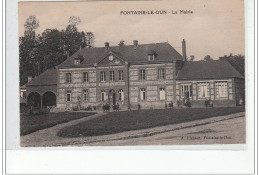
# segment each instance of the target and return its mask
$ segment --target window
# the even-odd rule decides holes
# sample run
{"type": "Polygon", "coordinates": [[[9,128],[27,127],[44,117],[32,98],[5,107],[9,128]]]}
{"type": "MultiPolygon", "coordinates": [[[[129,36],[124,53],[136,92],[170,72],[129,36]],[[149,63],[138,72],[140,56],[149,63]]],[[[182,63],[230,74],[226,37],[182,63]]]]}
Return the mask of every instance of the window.
{"type": "Polygon", "coordinates": [[[148,55],[148,61],[154,61],[155,57],[154,53],[153,55],[148,55]]]}
{"type": "Polygon", "coordinates": [[[20,95],[21,98],[26,99],[26,92],[21,92],[20,95]]]}
{"type": "Polygon", "coordinates": [[[66,101],[71,101],[71,91],[69,90],[67,91],[66,92],[66,101]]]}
{"type": "Polygon", "coordinates": [[[74,62],[75,65],[79,65],[80,64],[80,60],[79,59],[75,59],[74,62]]]}
{"type": "Polygon", "coordinates": [[[86,101],[88,100],[88,91],[87,90],[83,90],[83,100],[86,101]]]}
{"type": "Polygon", "coordinates": [[[198,83],[198,97],[201,98],[208,98],[209,96],[209,83],[207,82],[200,82],[202,83],[198,83]]]}
{"type": "Polygon", "coordinates": [[[146,75],[145,74],[145,70],[140,70],[140,80],[145,80],[146,75]]]}
{"type": "Polygon", "coordinates": [[[89,73],[85,72],[83,74],[83,82],[88,82],[89,81],[88,78],[88,74],[89,73]]]}
{"type": "Polygon", "coordinates": [[[146,98],[146,92],[145,88],[140,88],[140,98],[141,100],[145,100],[146,98]]]}
{"type": "Polygon", "coordinates": [[[119,101],[124,101],[124,93],[122,89],[120,89],[119,92],[119,101]]]}
{"type": "Polygon", "coordinates": [[[66,81],[67,83],[71,83],[71,73],[66,73],[66,81]]]}
{"type": "Polygon", "coordinates": [[[216,97],[227,97],[228,96],[227,89],[227,82],[216,82],[215,85],[216,93],[216,97]]]}
{"type": "Polygon", "coordinates": [[[109,58],[110,61],[113,61],[114,57],[113,59],[113,55],[110,55],[109,58]]]}
{"type": "Polygon", "coordinates": [[[159,88],[159,92],[160,90],[159,95],[160,100],[165,100],[165,88],[159,88]]]}
{"type": "Polygon", "coordinates": [[[101,93],[101,101],[105,101],[105,98],[106,94],[104,90],[102,90],[101,93]]]}
{"type": "Polygon", "coordinates": [[[110,81],[114,81],[114,71],[110,71],[109,73],[109,77],[110,81]]]}
{"type": "Polygon", "coordinates": [[[123,70],[119,70],[119,80],[123,80],[123,70]]]}
{"type": "Polygon", "coordinates": [[[104,71],[102,71],[100,75],[101,77],[100,76],[101,81],[105,81],[106,80],[106,76],[104,71]]]}
{"type": "Polygon", "coordinates": [[[189,85],[181,85],[181,97],[184,98],[191,98],[192,96],[192,85],[188,84],[189,85]]]}
{"type": "Polygon", "coordinates": [[[158,79],[165,79],[165,70],[163,69],[158,69],[158,79]]]}

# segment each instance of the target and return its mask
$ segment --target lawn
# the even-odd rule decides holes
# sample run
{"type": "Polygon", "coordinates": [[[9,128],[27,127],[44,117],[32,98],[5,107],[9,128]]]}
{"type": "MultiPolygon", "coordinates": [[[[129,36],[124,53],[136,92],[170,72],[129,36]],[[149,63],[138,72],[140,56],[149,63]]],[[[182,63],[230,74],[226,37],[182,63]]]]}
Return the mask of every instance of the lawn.
{"type": "Polygon", "coordinates": [[[83,112],[79,112],[75,113],[69,112],[64,112],[60,113],[53,113],[37,115],[33,115],[21,114],[20,119],[20,135],[26,135],[36,131],[54,126],[58,124],[64,123],[69,121],[89,116],[95,114],[95,113],[88,112],[90,113],[83,112]]]}
{"type": "Polygon", "coordinates": [[[203,119],[212,117],[226,115],[239,112],[245,111],[244,107],[229,107],[227,108],[198,108],[176,109],[159,109],[151,110],[129,111],[115,112],[106,114],[95,119],[80,123],[76,125],[66,127],[60,130],[57,135],[61,137],[68,137],[91,136],[97,136],[110,134],[133,130],[144,129],[158,126],[162,126],[170,124],[174,124],[203,119]]]}

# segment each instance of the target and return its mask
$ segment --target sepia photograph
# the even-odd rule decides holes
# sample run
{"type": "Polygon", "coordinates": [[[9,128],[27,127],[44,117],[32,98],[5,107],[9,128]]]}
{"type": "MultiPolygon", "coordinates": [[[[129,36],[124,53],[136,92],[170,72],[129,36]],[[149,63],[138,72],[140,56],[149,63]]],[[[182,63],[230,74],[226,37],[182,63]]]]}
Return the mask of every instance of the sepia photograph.
{"type": "Polygon", "coordinates": [[[246,129],[247,113],[245,109],[246,101],[246,77],[245,65],[248,59],[245,55],[245,33],[244,0],[220,0],[216,1],[204,0],[193,1],[185,0],[173,1],[114,1],[34,2],[18,2],[18,9],[19,61],[20,147],[74,147],[97,146],[147,146],[170,145],[199,145],[246,144],[246,129]]]}

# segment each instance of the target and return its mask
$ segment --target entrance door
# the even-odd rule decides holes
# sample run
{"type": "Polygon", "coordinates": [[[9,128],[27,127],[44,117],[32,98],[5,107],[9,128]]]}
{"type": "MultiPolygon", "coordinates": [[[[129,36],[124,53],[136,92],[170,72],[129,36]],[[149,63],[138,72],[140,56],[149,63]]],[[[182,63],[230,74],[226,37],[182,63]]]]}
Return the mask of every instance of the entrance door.
{"type": "Polygon", "coordinates": [[[116,103],[116,95],[114,90],[110,90],[109,93],[109,102],[110,106],[117,104],[116,103]]]}

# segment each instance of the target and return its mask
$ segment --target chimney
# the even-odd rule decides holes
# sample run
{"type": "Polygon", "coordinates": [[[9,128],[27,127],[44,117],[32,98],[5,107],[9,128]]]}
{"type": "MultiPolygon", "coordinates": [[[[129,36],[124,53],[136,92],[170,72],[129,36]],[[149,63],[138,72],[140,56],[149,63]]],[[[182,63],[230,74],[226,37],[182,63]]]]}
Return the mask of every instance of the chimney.
{"type": "Polygon", "coordinates": [[[105,42],[105,47],[108,51],[109,47],[109,42],[105,42]]]}
{"type": "Polygon", "coordinates": [[[32,76],[28,76],[28,82],[29,82],[33,79],[32,76]]]}
{"type": "Polygon", "coordinates": [[[184,39],[183,38],[182,45],[182,51],[183,61],[187,61],[186,52],[186,43],[184,39]]]}
{"type": "Polygon", "coordinates": [[[135,48],[137,48],[138,44],[138,40],[133,40],[134,49],[135,48]]]}

